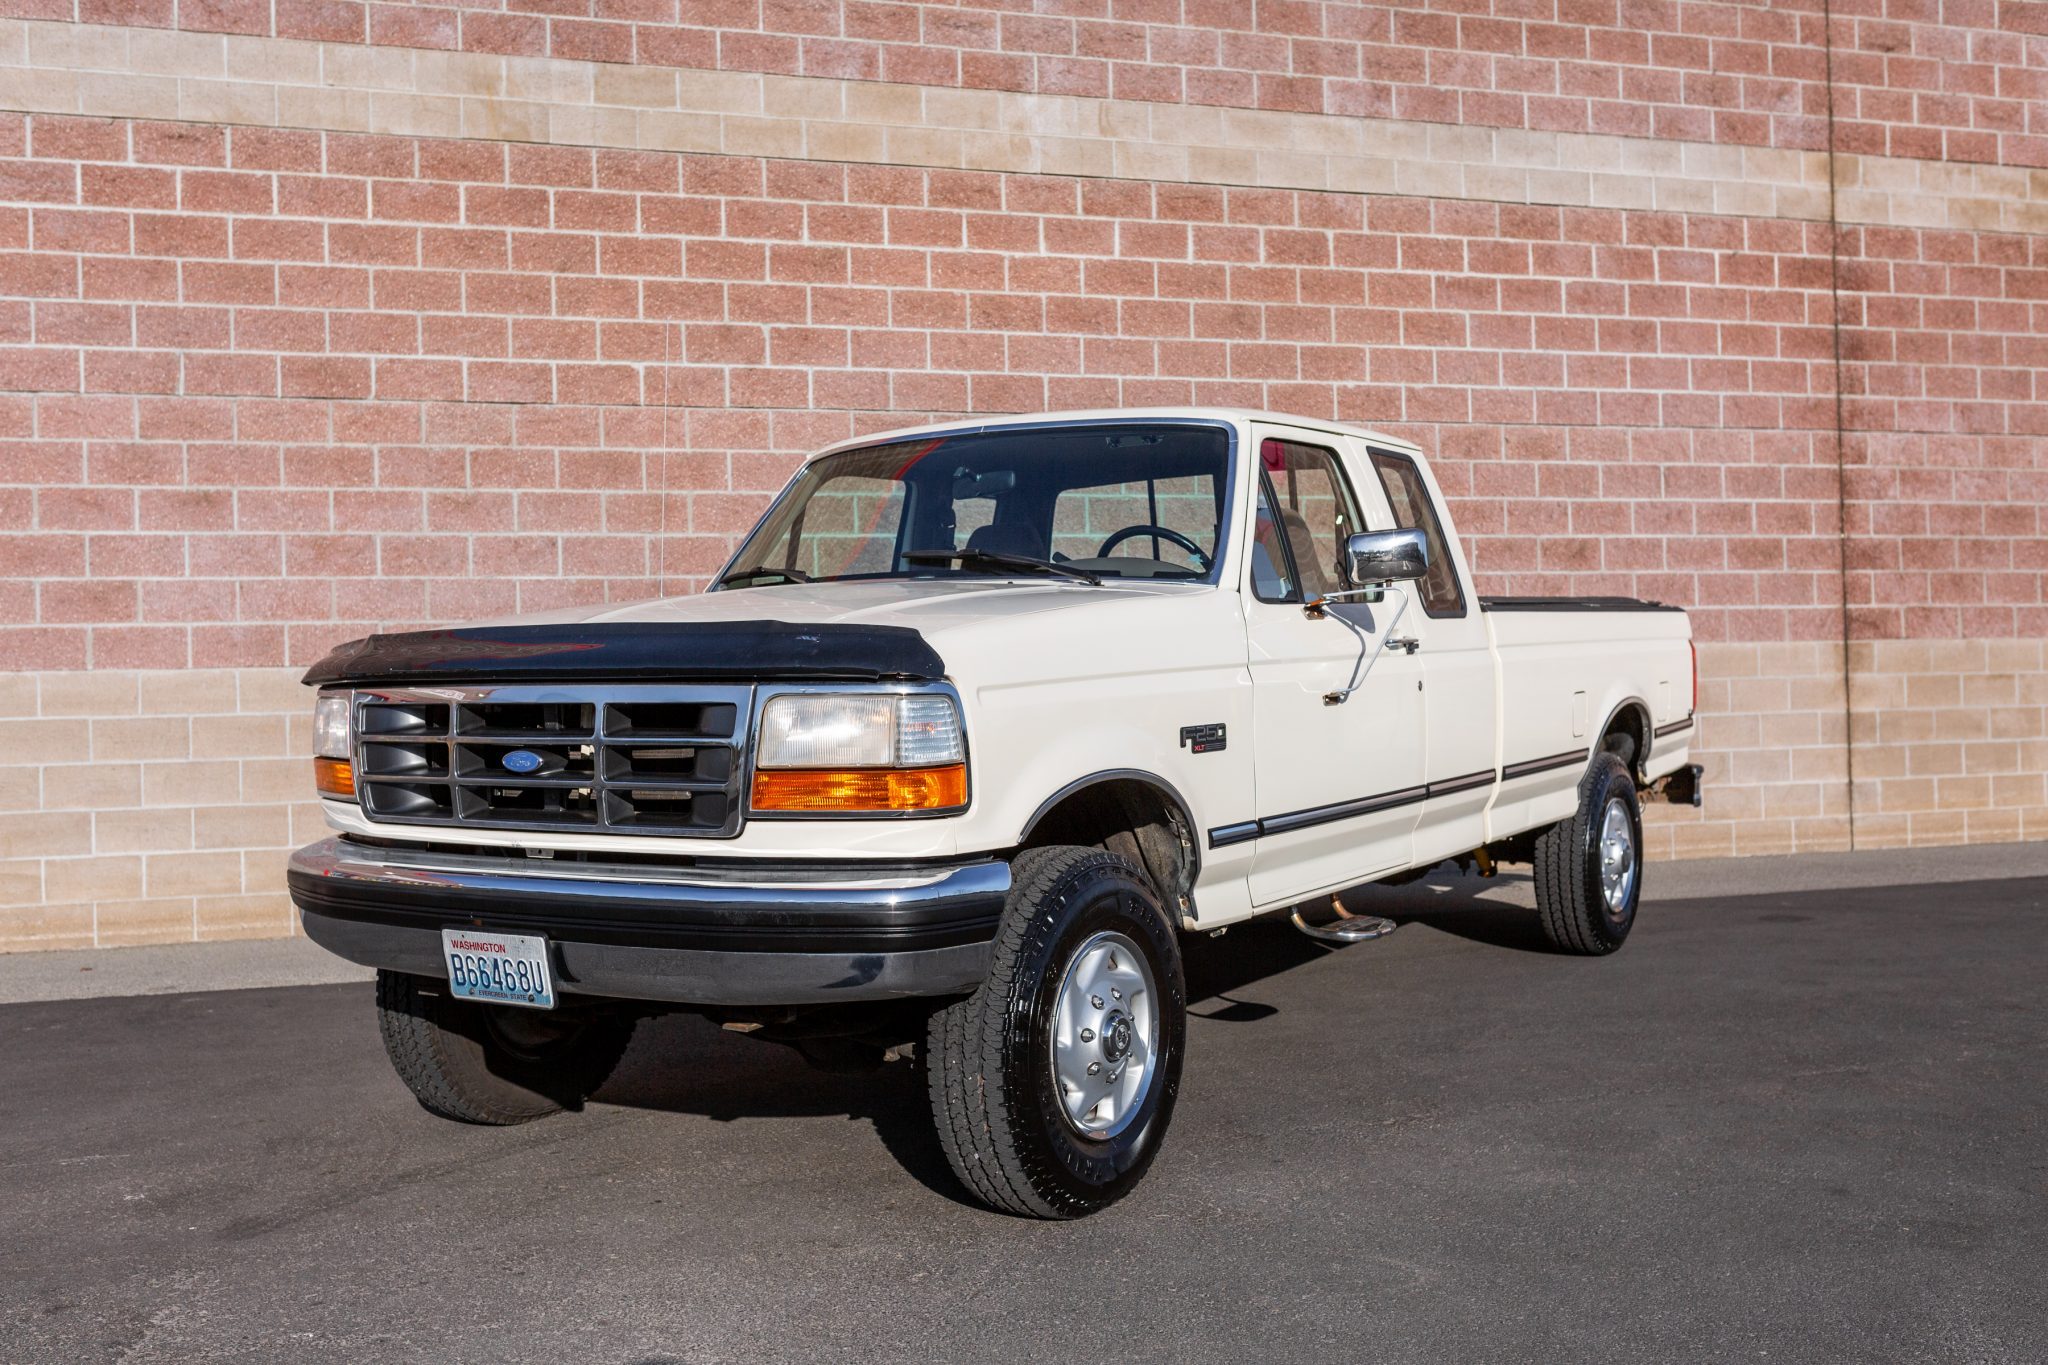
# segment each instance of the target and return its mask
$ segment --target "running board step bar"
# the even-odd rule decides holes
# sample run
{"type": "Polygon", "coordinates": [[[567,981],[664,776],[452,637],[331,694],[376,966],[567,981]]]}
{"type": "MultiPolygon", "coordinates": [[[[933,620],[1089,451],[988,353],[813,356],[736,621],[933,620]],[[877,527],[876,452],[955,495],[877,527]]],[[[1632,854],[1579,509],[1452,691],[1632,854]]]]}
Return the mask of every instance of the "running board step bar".
{"type": "Polygon", "coordinates": [[[1345,909],[1340,901],[1333,897],[1331,903],[1340,918],[1324,924],[1311,924],[1305,920],[1298,908],[1290,914],[1291,923],[1303,934],[1322,941],[1340,943],[1354,943],[1378,939],[1392,933],[1397,927],[1393,920],[1378,916],[1353,914],[1345,909]]]}

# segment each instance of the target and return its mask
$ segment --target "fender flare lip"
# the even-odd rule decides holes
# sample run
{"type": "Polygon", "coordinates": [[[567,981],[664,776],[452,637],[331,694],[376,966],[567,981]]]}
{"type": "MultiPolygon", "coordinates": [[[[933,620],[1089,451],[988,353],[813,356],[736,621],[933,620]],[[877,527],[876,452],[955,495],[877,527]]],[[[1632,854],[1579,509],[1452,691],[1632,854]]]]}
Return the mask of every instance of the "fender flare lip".
{"type": "Polygon", "coordinates": [[[1599,743],[1614,727],[1619,718],[1632,709],[1639,714],[1643,736],[1641,750],[1630,765],[1631,775],[1639,780],[1655,746],[1657,731],[1654,722],[1654,714],[1646,699],[1630,694],[1618,700],[1608,713],[1592,740],[1590,747],[1593,752],[1600,752],[1599,743]]]}
{"type": "Polygon", "coordinates": [[[1172,803],[1177,813],[1191,833],[1196,828],[1190,804],[1170,781],[1150,771],[1133,768],[1115,768],[1096,771],[1067,783],[1040,803],[1026,822],[1017,839],[1018,846],[1028,842],[1032,834],[1050,812],[1068,798],[1091,787],[1114,781],[1137,781],[1154,788],[1172,803]]]}
{"type": "Polygon", "coordinates": [[[1013,847],[1020,848],[1027,844],[1045,817],[1067,799],[1090,788],[1117,781],[1135,781],[1150,787],[1170,804],[1185,833],[1184,847],[1187,864],[1186,886],[1183,893],[1186,903],[1179,914],[1191,923],[1195,914],[1195,889],[1199,884],[1202,871],[1203,839],[1201,827],[1196,821],[1190,804],[1173,783],[1154,772],[1133,768],[1114,768],[1096,771],[1068,782],[1040,803],[1026,822],[1013,847]]]}

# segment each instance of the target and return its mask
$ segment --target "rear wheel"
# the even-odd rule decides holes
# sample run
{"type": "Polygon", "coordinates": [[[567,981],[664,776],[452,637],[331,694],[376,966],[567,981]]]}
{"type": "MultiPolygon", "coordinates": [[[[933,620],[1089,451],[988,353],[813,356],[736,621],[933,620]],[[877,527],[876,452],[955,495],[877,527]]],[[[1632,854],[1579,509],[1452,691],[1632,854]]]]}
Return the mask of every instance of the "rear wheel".
{"type": "Polygon", "coordinates": [[[458,1000],[438,980],[380,969],[376,983],[380,1032],[395,1069],[425,1108],[443,1117],[476,1124],[505,1125],[522,1123],[581,1105],[613,1071],[631,1038],[637,1018],[618,1007],[598,1006],[541,1011],[458,1000]]]}
{"type": "Polygon", "coordinates": [[[1575,814],[1543,831],[1534,842],[1534,879],[1538,912],[1547,939],[1558,951],[1589,955],[1609,954],[1620,947],[1631,930],[1640,894],[1641,815],[1633,780],[1625,763],[1613,753],[1598,754],[1579,786],[1580,804],[1575,814]]]}
{"type": "Polygon", "coordinates": [[[1088,847],[1030,849],[1018,856],[989,976],[975,994],[934,1014],[925,1051],[930,1099],[942,1146],[957,1177],[980,1200],[1002,1211],[1044,1218],[1072,1218],[1095,1212],[1127,1194],[1144,1175],[1164,1138],[1177,1097],[1185,1033],[1185,992],[1175,930],[1146,875],[1121,856],[1088,847]]]}

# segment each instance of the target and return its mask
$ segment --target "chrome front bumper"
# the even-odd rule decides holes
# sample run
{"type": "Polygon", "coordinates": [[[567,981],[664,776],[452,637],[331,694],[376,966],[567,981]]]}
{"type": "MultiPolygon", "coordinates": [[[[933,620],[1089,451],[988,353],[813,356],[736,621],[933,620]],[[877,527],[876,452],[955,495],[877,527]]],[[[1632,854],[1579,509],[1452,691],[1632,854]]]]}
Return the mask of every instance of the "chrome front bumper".
{"type": "Polygon", "coordinates": [[[287,879],[310,938],[352,962],[429,976],[445,976],[439,932],[447,927],[474,927],[547,937],[562,991],[590,995],[707,1005],[808,1004],[970,992],[987,973],[995,929],[1011,881],[1007,862],[985,859],[937,865],[903,865],[721,862],[686,866],[543,860],[516,854],[439,853],[329,838],[296,852],[287,879]]]}

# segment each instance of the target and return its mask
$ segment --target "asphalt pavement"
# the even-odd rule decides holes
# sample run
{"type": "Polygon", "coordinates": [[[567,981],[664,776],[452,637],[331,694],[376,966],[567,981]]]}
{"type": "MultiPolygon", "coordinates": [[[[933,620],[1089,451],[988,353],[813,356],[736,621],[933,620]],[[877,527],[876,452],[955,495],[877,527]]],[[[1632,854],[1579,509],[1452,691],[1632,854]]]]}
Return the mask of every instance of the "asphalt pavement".
{"type": "Polygon", "coordinates": [[[1182,1101],[1164,1154],[1135,1195],[1094,1219],[1054,1226],[998,1216],[965,1202],[945,1171],[909,1063],[854,1078],[811,1072],[793,1053],[676,1016],[644,1025],[618,1074],[589,1109],[513,1130],[461,1127],[423,1113],[388,1069],[362,982],[0,1006],[0,1361],[817,1360],[2042,1361],[2048,1346],[2048,878],[1660,900],[1652,890],[1629,946],[1604,961],[1546,953],[1526,910],[1487,901],[1416,907],[1391,939],[1334,951],[1270,923],[1193,945],[1194,1013],[1182,1101]]]}

